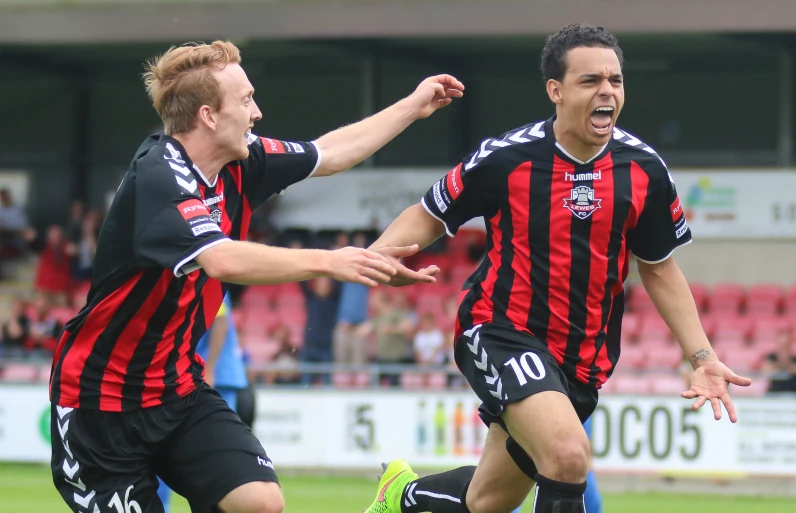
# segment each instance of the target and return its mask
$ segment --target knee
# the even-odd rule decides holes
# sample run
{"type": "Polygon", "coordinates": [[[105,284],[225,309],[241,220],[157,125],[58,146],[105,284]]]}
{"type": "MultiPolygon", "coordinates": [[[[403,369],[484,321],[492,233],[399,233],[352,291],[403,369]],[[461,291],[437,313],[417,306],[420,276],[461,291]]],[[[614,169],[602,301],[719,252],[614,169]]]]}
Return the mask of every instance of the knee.
{"type": "Polygon", "coordinates": [[[568,437],[555,441],[546,453],[544,460],[538,465],[538,469],[541,474],[549,479],[566,482],[577,483],[585,481],[588,473],[590,452],[590,445],[587,437],[568,437]]]}

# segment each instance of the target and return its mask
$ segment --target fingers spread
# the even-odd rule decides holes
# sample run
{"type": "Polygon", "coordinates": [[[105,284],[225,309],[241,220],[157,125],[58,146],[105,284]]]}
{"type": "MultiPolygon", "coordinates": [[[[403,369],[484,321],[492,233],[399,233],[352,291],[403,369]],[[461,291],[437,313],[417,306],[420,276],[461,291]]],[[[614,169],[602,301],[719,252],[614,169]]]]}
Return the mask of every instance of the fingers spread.
{"type": "Polygon", "coordinates": [[[720,398],[725,407],[728,413],[729,418],[732,423],[736,423],[738,419],[738,415],[733,402],[728,393],[726,393],[720,398]]]}
{"type": "Polygon", "coordinates": [[[707,400],[708,399],[704,396],[699,396],[694,403],[692,407],[692,409],[696,410],[700,408],[704,405],[707,400]]]}
{"type": "Polygon", "coordinates": [[[721,404],[719,400],[719,399],[714,397],[710,399],[710,400],[713,410],[715,420],[720,420],[722,415],[721,410],[721,404]]]}

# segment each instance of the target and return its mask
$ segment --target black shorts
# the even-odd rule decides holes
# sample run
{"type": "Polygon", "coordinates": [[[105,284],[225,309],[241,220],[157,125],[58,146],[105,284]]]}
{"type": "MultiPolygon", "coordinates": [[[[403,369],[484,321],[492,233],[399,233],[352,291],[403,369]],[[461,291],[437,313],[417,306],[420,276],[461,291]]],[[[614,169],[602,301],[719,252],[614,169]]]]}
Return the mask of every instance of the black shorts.
{"type": "Polygon", "coordinates": [[[163,507],[157,493],[157,475],[173,490],[187,499],[193,513],[212,513],[219,501],[238,486],[255,481],[278,482],[272,463],[259,441],[214,389],[206,386],[178,401],[156,407],[124,412],[108,412],[57,407],[53,405],[51,416],[52,450],[51,464],[54,484],[71,509],[76,512],[150,512],[163,513],[163,507]]]}
{"type": "Polygon", "coordinates": [[[480,416],[486,425],[496,422],[508,432],[501,416],[506,405],[543,391],[556,391],[567,395],[581,421],[585,422],[596,408],[598,399],[597,390],[585,384],[569,380],[549,352],[545,343],[527,333],[491,324],[483,324],[466,331],[456,340],[455,357],[457,365],[482,403],[479,409],[480,416]]]}

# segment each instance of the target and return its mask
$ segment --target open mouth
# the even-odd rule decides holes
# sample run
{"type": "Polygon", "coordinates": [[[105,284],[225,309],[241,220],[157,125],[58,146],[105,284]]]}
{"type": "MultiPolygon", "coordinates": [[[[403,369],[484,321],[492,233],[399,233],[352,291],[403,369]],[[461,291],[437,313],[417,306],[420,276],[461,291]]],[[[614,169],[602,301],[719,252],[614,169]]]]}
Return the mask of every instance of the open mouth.
{"type": "Polygon", "coordinates": [[[610,132],[614,114],[614,108],[607,106],[597,108],[591,113],[590,120],[595,131],[599,134],[603,135],[610,132]]]}

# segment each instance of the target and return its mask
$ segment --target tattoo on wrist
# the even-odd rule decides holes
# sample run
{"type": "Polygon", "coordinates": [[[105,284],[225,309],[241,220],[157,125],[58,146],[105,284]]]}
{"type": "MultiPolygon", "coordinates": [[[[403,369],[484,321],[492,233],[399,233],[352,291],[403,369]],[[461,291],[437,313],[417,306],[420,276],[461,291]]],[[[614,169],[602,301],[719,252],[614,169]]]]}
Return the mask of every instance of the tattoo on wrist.
{"type": "Polygon", "coordinates": [[[710,351],[703,349],[700,350],[693,354],[691,358],[694,363],[702,361],[709,359],[711,355],[710,351]]]}

